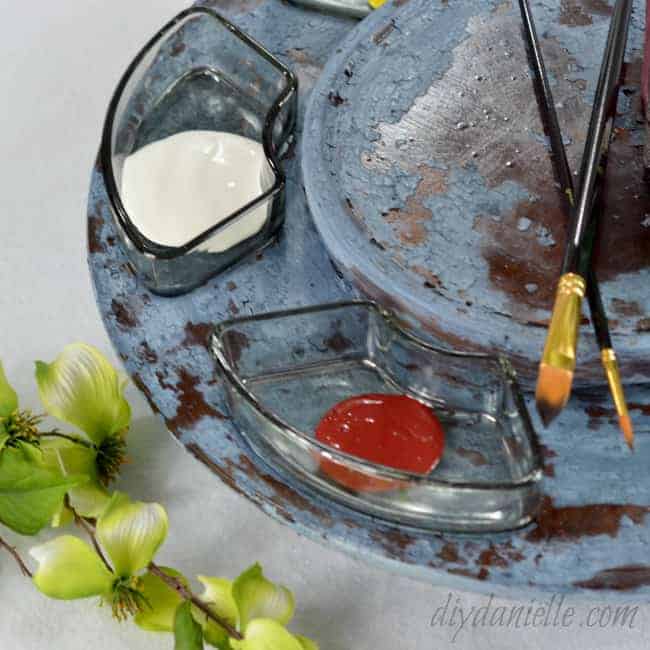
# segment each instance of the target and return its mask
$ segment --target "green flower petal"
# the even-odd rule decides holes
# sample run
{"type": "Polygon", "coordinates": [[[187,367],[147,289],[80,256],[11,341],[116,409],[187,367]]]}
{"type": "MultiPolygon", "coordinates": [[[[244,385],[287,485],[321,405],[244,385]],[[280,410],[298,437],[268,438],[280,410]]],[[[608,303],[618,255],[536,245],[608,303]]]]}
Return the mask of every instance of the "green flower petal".
{"type": "Polygon", "coordinates": [[[110,500],[109,492],[99,482],[96,463],[96,451],[91,448],[65,440],[56,438],[44,438],[41,444],[44,462],[47,467],[58,470],[64,475],[88,475],[88,482],[83,485],[71,489],[68,493],[71,505],[78,514],[85,517],[98,518],[106,508],[110,500]]]}
{"type": "Polygon", "coordinates": [[[102,487],[99,483],[88,483],[88,484],[73,488],[68,493],[69,500],[71,505],[78,514],[84,517],[93,518],[97,519],[103,514],[111,500],[111,496],[106,489],[102,487]]]}
{"type": "MultiPolygon", "coordinates": [[[[232,594],[232,580],[202,576],[198,576],[198,580],[204,585],[205,589],[200,599],[207,604],[214,613],[235,627],[238,623],[238,609],[232,594]]],[[[228,635],[225,630],[207,618],[197,607],[194,612],[195,618],[203,627],[205,641],[215,647],[222,649],[228,648],[228,635]]]]}
{"type": "Polygon", "coordinates": [[[59,528],[64,527],[72,523],[74,519],[74,515],[71,509],[66,505],[65,501],[62,501],[59,508],[57,510],[53,515],[51,521],[51,528],[59,528]]]}
{"type": "Polygon", "coordinates": [[[201,600],[210,606],[211,610],[234,626],[236,626],[238,621],[238,609],[232,593],[233,581],[222,578],[214,578],[199,575],[197,578],[203,585],[205,589],[201,596],[201,600]]]}
{"type": "Polygon", "coordinates": [[[195,619],[201,626],[203,630],[204,642],[210,646],[217,648],[219,650],[232,650],[232,646],[230,644],[230,638],[226,632],[226,631],[212,622],[205,623],[205,615],[200,612],[197,607],[193,607],[193,615],[195,619]]]}
{"type": "Polygon", "coordinates": [[[155,503],[131,502],[127,495],[116,492],[97,522],[97,537],[110,557],[116,574],[123,577],[135,575],[147,566],[165,539],[168,531],[168,517],[163,507],[155,503]]]}
{"type": "Polygon", "coordinates": [[[33,580],[37,588],[48,597],[67,600],[91,597],[106,594],[111,588],[115,577],[107,570],[95,551],[79,538],[72,536],[61,536],[30,550],[30,554],[39,562],[39,567],[34,575],[33,580]]]}
{"type": "Polygon", "coordinates": [[[123,396],[124,383],[106,358],[94,348],[85,344],[78,343],[66,346],[53,363],[36,362],[36,378],[42,402],[49,414],[77,427],[86,433],[95,443],[99,443],[108,436],[126,429],[130,425],[131,414],[129,405],[123,396]]]}
{"type": "MultiPolygon", "coordinates": [[[[162,579],[155,575],[147,572],[141,579],[143,593],[150,606],[137,614],[134,618],[135,623],[141,628],[149,631],[172,632],[174,627],[174,621],[176,610],[183,600],[176,591],[168,586],[162,579]]],[[[173,569],[166,567],[160,567],[165,574],[180,579],[187,586],[187,581],[183,575],[173,569]]]]}
{"type": "Polygon", "coordinates": [[[15,411],[18,407],[18,399],[16,393],[9,383],[6,377],[2,363],[0,361],[0,418],[6,417],[15,411]]]}
{"type": "Polygon", "coordinates": [[[245,630],[250,620],[257,618],[272,619],[285,626],[293,616],[295,605],[293,594],[285,587],[276,585],[265,578],[259,564],[254,564],[237,578],[233,584],[232,593],[239,612],[239,629],[245,630]]]}
{"type": "Polygon", "coordinates": [[[60,438],[52,438],[42,437],[40,445],[43,457],[43,462],[45,466],[60,471],[65,474],[85,474],[91,479],[95,479],[97,475],[95,464],[96,453],[95,449],[60,438]]]}
{"type": "Polygon", "coordinates": [[[295,635],[295,639],[299,642],[304,650],[319,650],[319,646],[312,640],[306,637],[299,635],[295,635]]]}
{"type": "MultiPolygon", "coordinates": [[[[3,452],[2,451],[10,437],[8,434],[4,433],[0,433],[0,452],[3,452]]],[[[1,430],[2,425],[0,422],[0,432],[1,430]]]]}
{"type": "Polygon", "coordinates": [[[245,638],[241,641],[233,639],[230,642],[233,650],[303,650],[302,644],[278,622],[270,619],[255,619],[250,622],[246,629],[245,638]]]}

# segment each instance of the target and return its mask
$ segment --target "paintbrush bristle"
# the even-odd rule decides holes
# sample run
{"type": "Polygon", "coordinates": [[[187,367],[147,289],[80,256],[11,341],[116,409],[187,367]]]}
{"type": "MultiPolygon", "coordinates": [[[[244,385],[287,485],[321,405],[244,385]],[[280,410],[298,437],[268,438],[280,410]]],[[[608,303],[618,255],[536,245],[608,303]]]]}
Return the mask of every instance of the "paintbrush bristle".
{"type": "Polygon", "coordinates": [[[538,412],[545,427],[551,423],[563,409],[568,401],[571,391],[573,376],[573,372],[552,366],[542,362],[540,366],[536,391],[536,403],[538,412]]]}
{"type": "Polygon", "coordinates": [[[630,450],[634,451],[634,432],[630,416],[628,415],[620,415],[619,418],[619,424],[622,431],[624,435],[625,440],[630,450]]]}

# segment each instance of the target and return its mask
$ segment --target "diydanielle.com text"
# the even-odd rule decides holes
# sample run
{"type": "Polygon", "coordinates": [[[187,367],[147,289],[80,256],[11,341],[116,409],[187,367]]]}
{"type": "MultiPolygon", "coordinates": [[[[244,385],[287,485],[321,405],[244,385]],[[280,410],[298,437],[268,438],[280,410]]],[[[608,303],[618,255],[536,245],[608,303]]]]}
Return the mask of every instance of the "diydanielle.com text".
{"type": "Polygon", "coordinates": [[[597,605],[589,609],[586,614],[577,615],[575,609],[565,603],[565,595],[554,594],[545,600],[532,599],[524,604],[494,604],[494,595],[490,595],[484,605],[468,607],[457,597],[449,593],[444,604],[435,610],[430,623],[431,627],[447,627],[453,630],[452,643],[456,640],[463,630],[480,627],[497,627],[517,629],[554,628],[569,628],[575,625],[595,629],[615,626],[634,630],[634,622],[639,610],[638,606],[624,604],[620,605],[597,605]]]}

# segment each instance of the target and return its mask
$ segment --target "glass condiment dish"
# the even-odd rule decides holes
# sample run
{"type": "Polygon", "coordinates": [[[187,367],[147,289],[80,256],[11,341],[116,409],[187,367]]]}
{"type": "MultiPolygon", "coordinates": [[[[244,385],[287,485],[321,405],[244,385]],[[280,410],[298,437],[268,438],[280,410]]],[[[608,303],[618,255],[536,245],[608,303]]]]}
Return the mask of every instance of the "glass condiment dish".
{"type": "Polygon", "coordinates": [[[206,7],[196,7],[181,12],[155,35],[136,56],[119,82],[109,106],[103,131],[100,158],[111,208],[120,238],[133,268],[153,292],[164,295],[176,295],[193,289],[215,274],[269,243],[282,225],[285,179],[281,160],[294,130],[297,108],[297,81],[295,75],[260,44],[218,13],[206,7]],[[121,193],[121,176],[125,159],[144,146],[180,132],[190,130],[209,130],[233,133],[262,143],[272,177],[267,182],[268,188],[256,198],[180,246],[163,245],[143,235],[125,208],[121,193]],[[254,235],[224,251],[214,251],[214,244],[227,229],[260,207],[268,205],[268,217],[262,228],[254,235]]]}
{"type": "Polygon", "coordinates": [[[543,472],[539,443],[509,360],[502,357],[438,349],[404,329],[394,314],[370,301],[351,301],[233,319],[217,326],[212,339],[212,351],[225,378],[232,418],[258,455],[327,496],[364,513],[418,528],[470,532],[500,531],[526,525],[534,516],[540,501],[539,485],[543,472]],[[318,422],[335,403],[363,393],[402,393],[431,405],[442,422],[447,440],[440,464],[428,475],[413,474],[374,464],[327,447],[313,437],[318,422]],[[333,464],[366,480],[374,489],[353,489],[322,468],[333,464]]]}

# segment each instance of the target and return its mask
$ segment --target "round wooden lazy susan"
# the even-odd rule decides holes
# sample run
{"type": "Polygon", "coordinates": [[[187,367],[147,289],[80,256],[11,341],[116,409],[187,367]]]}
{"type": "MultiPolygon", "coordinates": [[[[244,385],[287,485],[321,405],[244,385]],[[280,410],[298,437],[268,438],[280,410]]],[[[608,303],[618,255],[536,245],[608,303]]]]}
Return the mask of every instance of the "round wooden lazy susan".
{"type": "MultiPolygon", "coordinates": [[[[576,397],[550,430],[540,431],[546,458],[543,507],[536,524],[508,533],[475,536],[419,532],[376,519],[328,501],[255,455],[230,421],[222,382],[207,346],[214,324],[234,316],[341,300],[367,293],[398,310],[420,330],[451,343],[513,350],[524,373],[539,353],[541,329],[533,322],[546,319],[546,283],[557,267],[562,226],[542,152],[534,103],[521,104],[525,72],[512,2],[395,1],[362,22],[308,11],[277,1],[232,3],[233,20],[296,71],[301,85],[298,143],[287,165],[286,223],[278,242],[185,296],[166,298],[152,295],[130,271],[116,237],[101,169],[93,170],[88,209],[89,264],[99,308],[112,341],[134,381],[181,444],[228,485],[303,534],[401,573],[448,586],[507,594],[535,589],[643,597],[650,595],[650,567],[645,560],[650,544],[647,418],[650,412],[646,389],[640,386],[627,389],[638,436],[636,454],[630,455],[619,435],[607,395],[598,393],[576,397]],[[458,93],[471,97],[477,88],[488,89],[474,110],[458,93]],[[499,60],[509,72],[505,79],[491,80],[499,60]],[[502,124],[510,124],[511,151],[500,137],[502,124]],[[458,95],[443,101],[440,90],[445,84],[458,95]],[[317,87],[305,124],[302,117],[315,83],[317,87]],[[471,217],[460,211],[458,205],[472,205],[471,217]],[[452,230],[435,229],[444,220],[452,230]]],[[[597,57],[592,45],[605,39],[607,4],[577,0],[567,3],[533,2],[540,19],[566,121],[573,101],[576,123],[567,124],[571,152],[579,151],[597,57]]],[[[619,181],[612,186],[621,215],[610,211],[607,225],[621,254],[606,264],[604,291],[616,319],[616,346],[623,352],[629,377],[644,379],[643,331],[648,301],[641,290],[647,270],[641,260],[649,239],[640,217],[646,194],[623,196],[619,181]]],[[[632,123],[618,141],[611,174],[622,174],[623,164],[637,166],[638,134],[632,123]]],[[[583,383],[593,382],[596,368],[586,360],[583,383]]],[[[644,18],[637,11],[633,43],[644,18]]]]}

